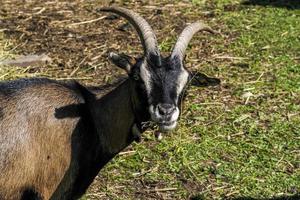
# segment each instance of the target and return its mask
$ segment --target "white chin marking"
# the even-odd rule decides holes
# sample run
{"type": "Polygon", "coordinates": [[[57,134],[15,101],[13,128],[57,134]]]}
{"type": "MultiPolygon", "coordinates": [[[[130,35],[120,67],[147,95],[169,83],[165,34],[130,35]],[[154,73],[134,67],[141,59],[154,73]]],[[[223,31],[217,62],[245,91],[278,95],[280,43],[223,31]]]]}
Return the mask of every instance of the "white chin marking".
{"type": "Polygon", "coordinates": [[[151,117],[152,121],[157,123],[159,127],[159,131],[164,132],[166,132],[172,130],[176,127],[178,118],[180,113],[179,109],[177,106],[176,109],[169,120],[170,121],[164,121],[162,117],[162,116],[159,115],[158,109],[154,108],[154,106],[152,105],[149,106],[149,110],[151,117]]]}
{"type": "Polygon", "coordinates": [[[170,124],[159,124],[159,130],[163,132],[171,131],[172,130],[176,127],[177,123],[175,120],[174,122],[173,122],[170,124]]]}

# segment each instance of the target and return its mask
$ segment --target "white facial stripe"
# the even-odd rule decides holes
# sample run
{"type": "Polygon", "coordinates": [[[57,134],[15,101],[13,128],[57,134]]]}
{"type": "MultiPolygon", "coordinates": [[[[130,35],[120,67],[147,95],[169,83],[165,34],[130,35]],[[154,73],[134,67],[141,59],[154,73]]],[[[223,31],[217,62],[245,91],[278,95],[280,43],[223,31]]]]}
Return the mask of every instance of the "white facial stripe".
{"type": "Polygon", "coordinates": [[[141,66],[140,69],[140,74],[141,78],[144,82],[147,92],[148,96],[150,95],[151,89],[151,76],[149,71],[146,66],[146,64],[147,66],[146,61],[144,61],[141,66]]]}
{"type": "Polygon", "coordinates": [[[177,80],[177,95],[179,95],[180,94],[187,83],[188,81],[189,74],[185,69],[181,69],[183,70],[180,74],[177,80]]]}

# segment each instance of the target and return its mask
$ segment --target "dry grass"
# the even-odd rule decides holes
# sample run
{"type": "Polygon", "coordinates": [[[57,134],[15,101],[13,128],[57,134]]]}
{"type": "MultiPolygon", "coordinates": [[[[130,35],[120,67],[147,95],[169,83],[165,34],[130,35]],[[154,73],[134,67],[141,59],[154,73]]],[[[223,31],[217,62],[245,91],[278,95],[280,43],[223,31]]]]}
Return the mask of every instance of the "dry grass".
{"type": "MultiPolygon", "coordinates": [[[[186,105],[183,111],[179,128],[160,142],[156,141],[151,131],[144,133],[142,144],[134,144],[114,159],[99,175],[83,199],[250,199],[271,199],[278,196],[286,196],[300,194],[300,154],[299,150],[300,116],[300,74],[299,67],[300,38],[299,9],[293,1],[274,3],[267,1],[249,1],[246,6],[240,1],[217,0],[207,1],[196,0],[190,1],[116,1],[115,4],[136,10],[150,22],[157,34],[163,54],[167,54],[172,47],[178,34],[186,23],[202,19],[223,35],[213,36],[205,33],[196,35],[191,43],[187,58],[187,67],[222,79],[222,85],[214,88],[190,88],[186,105]]],[[[53,59],[52,63],[44,66],[22,68],[1,66],[0,78],[4,80],[22,77],[42,76],[58,79],[76,79],[87,84],[106,84],[122,73],[109,64],[106,57],[109,51],[120,51],[136,56],[140,55],[141,47],[136,35],[124,20],[112,18],[104,18],[102,13],[96,13],[96,8],[110,3],[101,1],[74,1],[70,2],[52,1],[30,1],[24,2],[4,0],[0,11],[0,60],[17,55],[46,53],[53,59]]]]}

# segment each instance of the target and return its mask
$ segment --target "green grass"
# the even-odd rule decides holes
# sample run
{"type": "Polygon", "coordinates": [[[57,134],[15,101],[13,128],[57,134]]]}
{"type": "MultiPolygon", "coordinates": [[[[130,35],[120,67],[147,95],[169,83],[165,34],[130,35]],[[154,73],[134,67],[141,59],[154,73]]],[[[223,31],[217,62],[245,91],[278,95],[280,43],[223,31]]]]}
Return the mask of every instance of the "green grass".
{"type": "MultiPolygon", "coordinates": [[[[189,8],[180,8],[183,16],[191,20],[201,18],[201,13],[209,11],[214,13],[214,20],[204,18],[205,21],[221,32],[224,36],[197,35],[193,41],[187,59],[188,66],[192,65],[196,69],[213,76],[218,76],[222,81],[222,86],[214,88],[190,88],[186,104],[177,130],[165,136],[161,142],[154,139],[153,132],[149,131],[144,134],[142,143],[131,145],[132,153],[118,156],[104,168],[100,174],[97,190],[104,198],[119,199],[151,199],[153,194],[160,198],[185,199],[192,197],[202,199],[220,199],[241,197],[266,198],[277,196],[300,194],[300,53],[300,10],[268,6],[242,6],[238,0],[234,1],[219,0],[209,1],[200,1],[194,0],[189,3],[189,8]],[[203,39],[210,44],[208,48],[199,50],[196,41],[203,39]],[[171,191],[155,192],[154,189],[169,188],[171,191]],[[198,58],[197,51],[203,54],[207,53],[207,58],[198,58]],[[243,96],[247,93],[251,95],[248,100],[243,96]]],[[[170,50],[176,38],[172,36],[165,37],[160,47],[164,52],[170,50]]],[[[4,79],[16,78],[26,72],[18,70],[8,75],[2,75],[9,72],[1,70],[0,75],[4,79]]],[[[10,56],[4,44],[5,40],[0,41],[0,58],[10,56]]],[[[89,193],[82,199],[91,199],[96,195],[89,193]]],[[[168,12],[165,19],[173,17],[168,12]]]]}
{"type": "MultiPolygon", "coordinates": [[[[240,69],[237,61],[218,63],[218,73],[229,88],[227,92],[220,92],[231,96],[227,98],[221,96],[215,91],[216,99],[200,94],[210,89],[198,89],[192,88],[190,92],[189,101],[182,119],[180,128],[161,142],[152,141],[156,147],[148,148],[144,143],[132,145],[136,154],[125,157],[118,157],[104,169],[107,174],[112,175],[111,179],[117,182],[126,182],[130,179],[140,180],[131,173],[150,170],[143,176],[143,180],[164,183],[163,187],[177,187],[177,191],[173,192],[172,197],[178,199],[187,198],[191,193],[202,198],[213,199],[240,197],[267,198],[298,193],[300,189],[300,107],[299,103],[300,91],[300,67],[299,63],[300,41],[300,14],[299,10],[288,10],[283,8],[265,7],[245,7],[228,13],[223,9],[232,1],[215,1],[218,9],[217,21],[225,25],[227,33],[234,32],[238,35],[225,47],[222,43],[216,47],[217,51],[236,57],[241,57],[248,67],[240,69]],[[246,106],[241,95],[249,90],[253,95],[246,106]],[[121,167],[122,172],[114,176],[110,171],[121,167]],[[143,162],[144,159],[151,162],[143,162]]],[[[166,39],[161,46],[163,50],[169,50],[171,46],[166,39]]],[[[223,38],[215,38],[216,42],[223,38]]],[[[197,3],[195,1],[195,6],[202,5],[197,3]]],[[[236,2],[234,6],[239,6],[236,2]]],[[[207,64],[207,68],[212,67],[207,64]]]]}

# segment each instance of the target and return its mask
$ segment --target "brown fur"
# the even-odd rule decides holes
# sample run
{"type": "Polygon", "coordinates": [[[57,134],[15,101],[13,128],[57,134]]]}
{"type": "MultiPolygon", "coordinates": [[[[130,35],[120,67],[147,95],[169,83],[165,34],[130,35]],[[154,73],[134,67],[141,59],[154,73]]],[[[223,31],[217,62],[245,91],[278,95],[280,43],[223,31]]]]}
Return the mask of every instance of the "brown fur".
{"type": "MultiPolygon", "coordinates": [[[[0,130],[0,199],[18,199],[33,198],[32,196],[24,197],[27,193],[30,195],[35,194],[34,198],[47,199],[72,199],[80,197],[84,192],[102,167],[117,153],[131,142],[130,129],[134,122],[134,116],[131,111],[130,100],[128,89],[128,81],[121,86],[123,92],[113,91],[103,97],[104,91],[98,89],[96,94],[91,93],[85,88],[76,83],[70,86],[45,79],[28,85],[16,82],[11,82],[12,86],[17,85],[15,89],[0,89],[0,103],[1,107],[0,130]],[[84,108],[96,106],[93,112],[81,112],[81,105],[85,105],[84,108]],[[113,116],[98,117],[102,114],[101,108],[104,104],[106,114],[114,113],[113,116]],[[111,106],[123,97],[123,105],[111,106]],[[112,120],[116,123],[112,128],[108,127],[107,121],[112,120]],[[87,101],[88,95],[94,96],[87,101]],[[110,109],[119,109],[116,113],[110,109]],[[24,85],[19,89],[19,84],[24,85]],[[106,98],[111,101],[102,100],[106,98]],[[125,112],[129,112],[126,117],[125,112]],[[93,125],[95,129],[89,127],[93,125]]],[[[10,88],[10,86],[1,86],[3,87],[10,88]]]]}
{"type": "Polygon", "coordinates": [[[70,131],[74,128],[79,119],[67,119],[57,120],[54,114],[56,108],[80,102],[80,99],[75,96],[66,88],[56,84],[51,83],[46,85],[30,87],[18,92],[12,98],[2,97],[0,100],[3,114],[0,125],[1,137],[7,140],[12,140],[13,143],[1,150],[1,154],[7,159],[5,164],[1,165],[0,183],[6,183],[0,185],[0,193],[4,199],[20,199],[20,192],[15,193],[16,190],[21,191],[27,187],[33,187],[42,194],[44,199],[49,199],[52,194],[61,180],[66,170],[70,164],[70,154],[71,150],[70,137],[70,131]],[[44,173],[49,170],[53,173],[44,173]]]}

